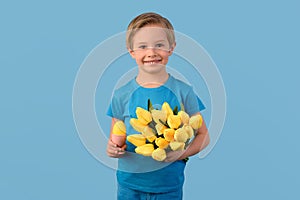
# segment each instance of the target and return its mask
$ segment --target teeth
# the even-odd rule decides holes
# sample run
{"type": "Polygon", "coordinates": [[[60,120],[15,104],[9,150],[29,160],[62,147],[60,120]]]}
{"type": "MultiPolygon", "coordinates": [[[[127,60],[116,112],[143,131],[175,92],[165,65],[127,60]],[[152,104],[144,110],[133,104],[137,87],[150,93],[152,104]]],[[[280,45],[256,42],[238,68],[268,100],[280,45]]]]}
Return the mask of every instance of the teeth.
{"type": "Polygon", "coordinates": [[[151,65],[161,62],[159,61],[145,61],[145,64],[149,64],[151,65]]]}

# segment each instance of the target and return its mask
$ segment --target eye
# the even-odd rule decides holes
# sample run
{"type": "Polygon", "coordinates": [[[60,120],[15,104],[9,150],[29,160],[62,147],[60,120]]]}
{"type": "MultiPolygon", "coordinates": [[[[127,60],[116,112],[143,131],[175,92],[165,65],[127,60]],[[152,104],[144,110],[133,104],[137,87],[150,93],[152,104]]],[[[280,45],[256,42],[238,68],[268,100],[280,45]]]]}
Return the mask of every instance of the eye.
{"type": "Polygon", "coordinates": [[[142,49],[146,49],[148,47],[145,45],[141,45],[137,48],[142,49]]]}
{"type": "Polygon", "coordinates": [[[157,48],[161,48],[165,46],[163,45],[165,44],[160,43],[156,44],[156,46],[157,48]]]}

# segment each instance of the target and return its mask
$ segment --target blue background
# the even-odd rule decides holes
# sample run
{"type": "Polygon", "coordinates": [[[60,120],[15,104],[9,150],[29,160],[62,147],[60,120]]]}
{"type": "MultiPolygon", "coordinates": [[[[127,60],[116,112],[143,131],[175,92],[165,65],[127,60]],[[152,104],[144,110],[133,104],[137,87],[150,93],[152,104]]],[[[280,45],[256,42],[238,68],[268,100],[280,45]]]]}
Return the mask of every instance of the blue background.
{"type": "Polygon", "coordinates": [[[53,199],[114,199],[116,187],[114,171],[103,165],[89,154],[78,137],[72,115],[72,91],[77,71],[84,59],[95,46],[112,35],[124,31],[131,18],[145,11],[155,11],[170,19],[177,31],[184,33],[194,39],[206,49],[217,65],[223,78],[227,94],[227,113],[225,125],[219,141],[211,153],[204,159],[192,158],[187,167],[184,191],[185,199],[236,199],[299,199],[300,172],[299,155],[299,104],[300,100],[299,87],[299,48],[300,44],[299,13],[299,3],[295,1],[260,1],[256,0],[245,2],[231,0],[225,1],[148,1],[44,1],[27,1],[10,1],[0,3],[0,70],[0,160],[0,199],[20,199],[24,200],[53,199]]]}

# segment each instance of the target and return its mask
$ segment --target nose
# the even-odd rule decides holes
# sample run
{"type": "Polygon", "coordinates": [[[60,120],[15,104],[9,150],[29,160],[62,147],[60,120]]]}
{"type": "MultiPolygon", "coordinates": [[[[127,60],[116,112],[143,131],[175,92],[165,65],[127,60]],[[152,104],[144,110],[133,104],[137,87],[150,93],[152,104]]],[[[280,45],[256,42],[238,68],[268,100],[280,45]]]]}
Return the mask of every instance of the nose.
{"type": "Polygon", "coordinates": [[[149,57],[153,57],[157,55],[156,49],[151,47],[152,48],[147,48],[147,52],[146,50],[147,53],[148,58],[149,57]]]}

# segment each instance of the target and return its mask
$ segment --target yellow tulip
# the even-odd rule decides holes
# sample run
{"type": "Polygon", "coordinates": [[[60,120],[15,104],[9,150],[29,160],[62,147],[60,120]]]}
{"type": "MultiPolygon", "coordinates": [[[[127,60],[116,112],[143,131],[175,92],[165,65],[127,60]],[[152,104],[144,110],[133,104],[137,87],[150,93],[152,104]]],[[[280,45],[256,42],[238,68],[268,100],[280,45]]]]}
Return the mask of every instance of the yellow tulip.
{"type": "Polygon", "coordinates": [[[162,106],[162,109],[160,110],[164,110],[166,113],[168,118],[169,115],[173,115],[173,111],[170,106],[167,102],[164,102],[162,106]]]}
{"type": "Polygon", "coordinates": [[[157,123],[161,123],[160,120],[163,122],[166,122],[167,118],[167,114],[165,110],[158,110],[152,109],[154,110],[151,110],[152,119],[157,123]]]}
{"type": "Polygon", "coordinates": [[[152,121],[152,116],[150,112],[140,107],[137,107],[136,110],[136,114],[138,119],[142,124],[146,125],[152,121]]]}
{"type": "Polygon", "coordinates": [[[156,140],[157,137],[154,135],[150,135],[152,136],[147,136],[146,138],[148,141],[152,143],[152,142],[156,140]]]}
{"type": "Polygon", "coordinates": [[[185,144],[186,143],[174,141],[173,142],[169,142],[171,143],[169,144],[172,150],[175,151],[180,150],[184,150],[185,144]]]}
{"type": "Polygon", "coordinates": [[[188,124],[189,122],[189,116],[186,112],[181,110],[181,111],[178,112],[178,114],[180,117],[183,124],[188,124]]]}
{"type": "Polygon", "coordinates": [[[118,121],[114,124],[113,128],[112,133],[116,135],[126,135],[126,127],[123,121],[118,121]]]}
{"type": "Polygon", "coordinates": [[[147,125],[142,124],[139,120],[135,118],[131,118],[130,121],[131,126],[137,131],[140,132],[144,131],[143,130],[147,125]]]}
{"type": "Polygon", "coordinates": [[[149,142],[152,142],[156,139],[155,132],[153,129],[148,126],[147,126],[142,130],[142,134],[145,138],[146,137],[149,142]]]}
{"type": "Polygon", "coordinates": [[[160,138],[156,138],[155,143],[159,148],[164,149],[168,147],[169,143],[165,138],[158,137],[160,138]]]}
{"type": "Polygon", "coordinates": [[[185,126],[184,124],[182,128],[186,131],[186,132],[188,135],[188,137],[189,139],[193,137],[194,136],[194,132],[193,128],[189,125],[185,124],[185,126]]]}
{"type": "Polygon", "coordinates": [[[189,136],[185,130],[184,128],[180,128],[176,130],[174,136],[175,141],[180,142],[181,142],[185,143],[189,137],[189,136]]]}
{"type": "Polygon", "coordinates": [[[139,154],[146,156],[152,156],[152,152],[154,151],[154,147],[153,144],[144,144],[144,145],[136,147],[135,150],[136,153],[139,154]]]}
{"type": "Polygon", "coordinates": [[[153,129],[148,126],[145,126],[141,133],[146,137],[149,136],[155,135],[155,133],[153,129]]]}
{"type": "Polygon", "coordinates": [[[174,140],[174,137],[175,131],[176,130],[172,129],[168,128],[170,129],[165,129],[164,132],[164,138],[169,142],[174,140]]]}
{"type": "Polygon", "coordinates": [[[141,146],[145,144],[146,143],[146,139],[143,135],[139,134],[133,134],[128,136],[127,135],[127,140],[131,143],[136,146],[141,146]]]}
{"type": "Polygon", "coordinates": [[[168,124],[170,128],[177,129],[181,124],[181,120],[180,116],[176,115],[172,115],[174,114],[170,115],[169,116],[167,121],[167,125],[168,124]]]}
{"type": "Polygon", "coordinates": [[[189,125],[194,129],[195,129],[195,130],[200,128],[202,126],[203,120],[202,116],[198,114],[199,115],[195,115],[191,117],[189,121],[189,125]]]}
{"type": "Polygon", "coordinates": [[[164,149],[159,148],[155,149],[152,153],[152,158],[158,161],[162,161],[166,159],[166,151],[164,149]]]}
{"type": "Polygon", "coordinates": [[[160,123],[157,123],[155,126],[156,130],[158,134],[158,135],[162,135],[164,132],[164,131],[167,127],[160,123]]]}

